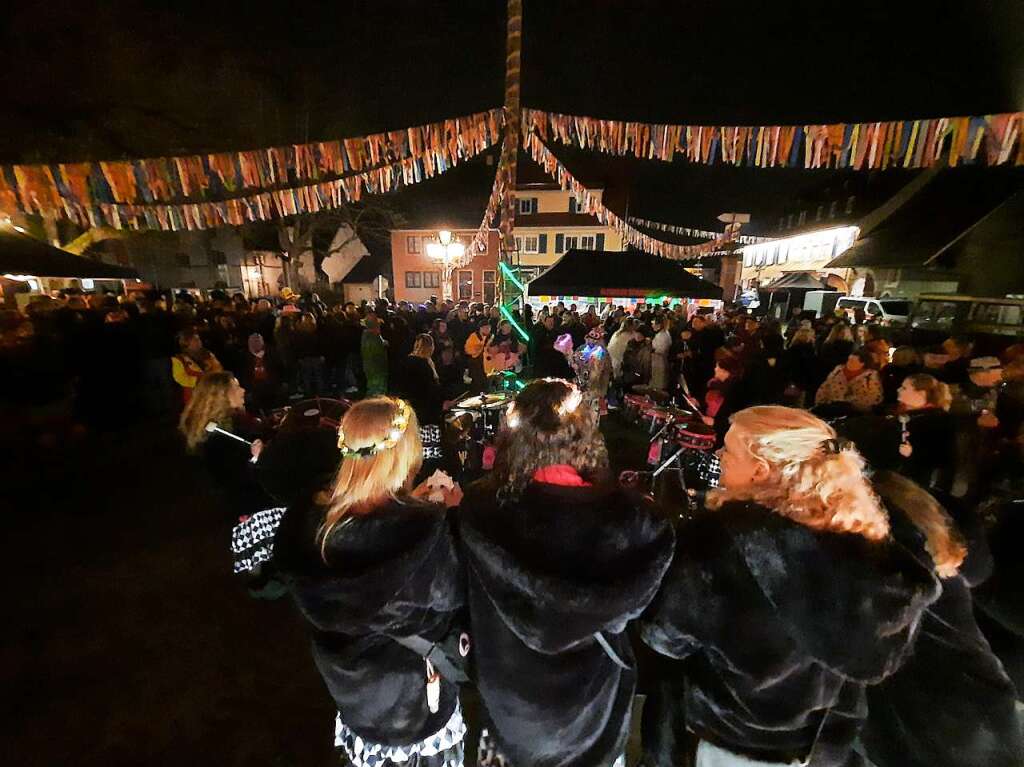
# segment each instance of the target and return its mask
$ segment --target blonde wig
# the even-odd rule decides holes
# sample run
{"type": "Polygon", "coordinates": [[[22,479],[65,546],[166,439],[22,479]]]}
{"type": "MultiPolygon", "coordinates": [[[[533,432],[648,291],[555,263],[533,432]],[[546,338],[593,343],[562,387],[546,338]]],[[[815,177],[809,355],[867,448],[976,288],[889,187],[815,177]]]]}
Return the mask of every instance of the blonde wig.
{"type": "Polygon", "coordinates": [[[327,537],[352,514],[364,513],[384,501],[395,498],[407,491],[422,463],[422,445],[416,415],[404,401],[382,396],[357,402],[344,414],[339,431],[344,435],[344,449],[350,451],[367,450],[386,442],[395,444],[365,455],[349,454],[342,458],[320,532],[322,556],[325,552],[327,537]],[[392,431],[399,415],[406,424],[400,434],[393,438],[392,431]]]}
{"type": "Polygon", "coordinates": [[[236,380],[232,373],[220,371],[203,374],[194,388],[192,395],[179,420],[179,430],[185,439],[186,447],[189,452],[194,452],[205,442],[209,435],[205,428],[212,422],[222,426],[229,426],[233,410],[229,401],[229,393],[236,380]]]}
{"type": "Polygon", "coordinates": [[[952,396],[949,386],[929,374],[914,374],[906,379],[914,389],[925,394],[927,406],[947,411],[951,408],[952,396]]]}
{"type": "Polygon", "coordinates": [[[768,474],[764,480],[749,486],[732,490],[725,488],[708,493],[708,507],[717,508],[732,500],[753,501],[797,522],[817,530],[859,534],[870,540],[881,540],[889,535],[889,519],[865,475],[866,462],[852,446],[840,446],[832,427],[806,410],[777,406],[757,406],[740,411],[731,417],[731,426],[750,455],[767,466],[768,474]]]}
{"type": "Polygon", "coordinates": [[[602,478],[608,467],[607,449],[599,429],[598,413],[585,401],[577,386],[562,379],[546,378],[533,381],[518,395],[506,418],[507,427],[498,436],[495,476],[503,496],[516,497],[530,482],[538,469],[553,465],[569,465],[585,478],[592,480],[602,478]]]}

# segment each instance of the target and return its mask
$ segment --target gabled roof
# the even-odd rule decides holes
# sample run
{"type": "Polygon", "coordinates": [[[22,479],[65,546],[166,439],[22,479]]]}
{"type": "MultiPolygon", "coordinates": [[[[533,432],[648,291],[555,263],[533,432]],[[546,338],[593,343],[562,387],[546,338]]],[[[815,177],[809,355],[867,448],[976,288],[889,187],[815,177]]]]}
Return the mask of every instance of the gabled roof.
{"type": "Polygon", "coordinates": [[[635,250],[625,251],[603,251],[574,249],[569,251],[543,273],[528,283],[528,295],[575,295],[593,297],[657,297],[662,296],[721,299],[723,291],[719,286],[701,279],[688,272],[683,263],[635,250]]]}
{"type": "Polygon", "coordinates": [[[1018,171],[988,168],[962,168],[942,171],[896,211],[829,264],[827,268],[864,267],[887,268],[921,267],[947,249],[1020,191],[1024,189],[1024,176],[1018,171]]]}
{"type": "Polygon", "coordinates": [[[363,256],[342,279],[341,282],[351,284],[360,283],[371,283],[378,277],[386,273],[380,264],[380,260],[370,256],[363,256]]]}
{"type": "Polygon", "coordinates": [[[95,261],[72,254],[12,229],[4,227],[0,229],[0,274],[14,274],[49,277],[112,279],[135,279],[140,276],[135,269],[95,261]]]}

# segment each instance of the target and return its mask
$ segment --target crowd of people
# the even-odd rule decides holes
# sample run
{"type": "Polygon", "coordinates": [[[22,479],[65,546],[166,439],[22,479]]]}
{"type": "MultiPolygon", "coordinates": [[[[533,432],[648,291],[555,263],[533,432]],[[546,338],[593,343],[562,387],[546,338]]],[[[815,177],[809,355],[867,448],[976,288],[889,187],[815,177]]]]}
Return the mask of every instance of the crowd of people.
{"type": "Polygon", "coordinates": [[[1020,765],[1024,752],[1016,703],[1024,678],[1024,579],[1017,550],[1024,490],[1024,349],[1012,345],[991,356],[959,336],[923,348],[904,330],[838,316],[794,318],[784,325],[733,309],[712,313],[688,304],[587,307],[559,304],[503,315],[499,307],[437,301],[324,305],[315,294],[286,293],[272,301],[216,294],[203,303],[184,295],[85,296],[73,292],[2,318],[0,346],[6,422],[42,445],[61,430],[83,433],[125,421],[125,408],[154,417],[175,414],[186,449],[203,454],[221,485],[232,518],[241,518],[250,586],[290,594],[310,628],[316,665],[338,709],[335,742],[343,762],[362,767],[460,767],[470,724],[463,718],[460,685],[474,683],[482,701],[479,765],[606,767],[624,765],[634,694],[644,686],[643,765],[859,765],[1020,765]],[[616,481],[601,430],[602,418],[638,390],[663,403],[685,404],[717,435],[722,475],[697,510],[672,508],[616,481]],[[487,390],[509,373],[531,381],[515,398],[498,433],[493,471],[466,487],[425,472],[420,426],[438,425],[460,398],[487,390]],[[330,414],[318,404],[307,431],[273,433],[268,415],[289,403],[326,396],[358,401],[330,414]]]}

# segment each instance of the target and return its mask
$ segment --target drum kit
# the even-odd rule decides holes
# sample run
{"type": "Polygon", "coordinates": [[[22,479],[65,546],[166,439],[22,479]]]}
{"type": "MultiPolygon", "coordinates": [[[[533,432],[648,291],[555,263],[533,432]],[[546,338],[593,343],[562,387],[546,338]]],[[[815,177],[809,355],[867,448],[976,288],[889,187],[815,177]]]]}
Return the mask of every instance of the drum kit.
{"type": "Polygon", "coordinates": [[[456,401],[447,414],[443,441],[446,453],[455,457],[452,468],[457,469],[463,476],[473,477],[493,466],[495,441],[498,433],[505,424],[507,413],[516,398],[511,392],[499,391],[466,397],[456,401]]]}

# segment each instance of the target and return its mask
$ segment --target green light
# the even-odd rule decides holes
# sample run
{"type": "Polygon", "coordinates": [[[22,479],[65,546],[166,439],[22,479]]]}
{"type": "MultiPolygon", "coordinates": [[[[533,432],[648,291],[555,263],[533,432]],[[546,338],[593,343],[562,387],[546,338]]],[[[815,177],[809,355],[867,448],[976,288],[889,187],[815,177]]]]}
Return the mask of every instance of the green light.
{"type": "Polygon", "coordinates": [[[520,291],[525,292],[525,287],[510,268],[503,262],[499,262],[499,265],[505,277],[515,285],[520,291]]]}
{"type": "Polygon", "coordinates": [[[530,337],[526,331],[518,324],[511,313],[506,306],[501,306],[500,311],[503,315],[518,332],[525,342],[530,342],[530,337]]]}
{"type": "Polygon", "coordinates": [[[517,389],[521,391],[522,390],[526,388],[526,384],[521,381],[517,379],[513,382],[517,389]]]}

